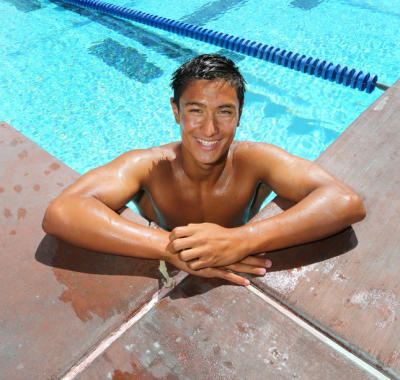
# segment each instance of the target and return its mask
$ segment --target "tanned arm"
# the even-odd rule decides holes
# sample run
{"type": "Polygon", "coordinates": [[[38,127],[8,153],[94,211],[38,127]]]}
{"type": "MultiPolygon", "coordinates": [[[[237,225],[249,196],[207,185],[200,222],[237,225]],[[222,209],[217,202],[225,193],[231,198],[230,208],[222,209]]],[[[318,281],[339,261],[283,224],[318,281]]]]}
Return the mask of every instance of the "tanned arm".
{"type": "Polygon", "coordinates": [[[328,173],[315,163],[292,155],[277,147],[264,144],[257,144],[255,149],[252,149],[252,160],[258,163],[255,169],[261,180],[269,185],[276,194],[297,204],[280,214],[264,220],[250,223],[242,227],[240,232],[244,233],[248,239],[248,252],[270,251],[308,242],[326,237],[340,231],[354,223],[361,221],[367,214],[361,197],[351,188],[328,173]],[[261,165],[261,162],[268,162],[268,165],[261,165]]]}
{"type": "Polygon", "coordinates": [[[159,153],[151,150],[130,151],[122,155],[108,164],[90,171],[81,177],[50,204],[47,210],[42,224],[44,231],[74,245],[88,249],[105,253],[153,259],[168,259],[169,255],[165,248],[168,242],[168,232],[148,228],[122,218],[117,212],[138,192],[145,177],[154,163],[163,158],[159,153]]]}
{"type": "Polygon", "coordinates": [[[237,228],[225,228],[212,223],[192,224],[174,229],[170,235],[171,245],[183,261],[187,261],[190,268],[196,270],[201,268],[223,266],[237,262],[250,255],[279,249],[327,237],[363,219],[366,213],[362,200],[351,188],[329,174],[316,164],[292,155],[276,146],[259,143],[244,144],[241,154],[257,180],[266,183],[278,195],[296,203],[293,207],[276,216],[259,221],[255,221],[237,228]]]}
{"type": "Polygon", "coordinates": [[[108,164],[90,171],[81,177],[52,202],[47,209],[42,225],[44,231],[76,246],[104,253],[151,259],[165,260],[180,269],[197,276],[209,278],[214,277],[221,278],[239,285],[248,285],[250,281],[231,271],[263,275],[266,267],[270,266],[270,262],[260,258],[250,257],[226,268],[207,268],[194,271],[169,248],[169,232],[140,225],[121,217],[117,212],[139,191],[144,180],[151,170],[152,166],[162,160],[175,158],[166,156],[161,149],[154,148],[149,150],[127,152],[108,164]]]}

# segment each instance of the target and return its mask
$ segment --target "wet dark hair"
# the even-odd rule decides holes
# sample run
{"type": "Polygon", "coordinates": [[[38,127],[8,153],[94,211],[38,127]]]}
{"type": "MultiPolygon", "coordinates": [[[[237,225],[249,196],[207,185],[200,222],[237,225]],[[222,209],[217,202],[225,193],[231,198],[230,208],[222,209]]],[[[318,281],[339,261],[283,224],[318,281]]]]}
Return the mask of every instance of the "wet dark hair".
{"type": "Polygon", "coordinates": [[[175,104],[179,107],[179,100],[187,85],[193,80],[199,79],[212,80],[220,79],[226,81],[234,87],[235,87],[239,103],[239,115],[241,114],[244,101],[245,85],[245,81],[238,68],[232,60],[223,56],[216,54],[203,54],[193,58],[182,65],[173,73],[171,83],[174,94],[173,96],[175,104]]]}

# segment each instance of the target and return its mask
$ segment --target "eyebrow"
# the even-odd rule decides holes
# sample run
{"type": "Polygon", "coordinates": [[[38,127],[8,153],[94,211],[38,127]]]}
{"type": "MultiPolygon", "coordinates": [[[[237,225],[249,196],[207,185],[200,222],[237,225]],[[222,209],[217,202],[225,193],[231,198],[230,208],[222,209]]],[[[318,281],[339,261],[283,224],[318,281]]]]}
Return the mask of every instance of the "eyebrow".
{"type": "MultiPolygon", "coordinates": [[[[184,104],[184,107],[189,106],[195,106],[204,107],[205,105],[199,102],[191,101],[193,102],[188,102],[184,104]]],[[[235,108],[235,105],[231,103],[226,103],[228,104],[223,104],[217,107],[220,108],[235,108]]]]}
{"type": "Polygon", "coordinates": [[[204,104],[197,102],[191,101],[193,102],[188,102],[184,104],[185,108],[187,106],[193,106],[193,105],[197,106],[204,107],[204,104]]]}
{"type": "Polygon", "coordinates": [[[235,105],[230,103],[225,104],[221,105],[217,108],[235,108],[235,105]]]}

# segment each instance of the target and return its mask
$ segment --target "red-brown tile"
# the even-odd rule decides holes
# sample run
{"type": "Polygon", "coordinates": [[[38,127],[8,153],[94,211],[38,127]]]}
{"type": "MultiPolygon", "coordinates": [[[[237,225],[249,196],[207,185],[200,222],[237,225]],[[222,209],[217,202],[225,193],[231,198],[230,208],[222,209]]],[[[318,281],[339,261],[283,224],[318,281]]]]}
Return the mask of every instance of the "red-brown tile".
{"type": "MultiPolygon", "coordinates": [[[[400,108],[400,80],[363,113],[317,161],[323,167],[355,189],[363,197],[367,210],[367,216],[365,220],[333,237],[314,243],[283,250],[269,254],[274,263],[274,269],[262,279],[254,280],[257,285],[280,299],[307,319],[318,322],[319,326],[330,334],[340,339],[343,344],[351,347],[372,363],[387,370],[393,376],[400,377],[400,318],[400,293],[398,269],[400,265],[399,249],[400,245],[400,199],[399,195],[400,183],[399,157],[400,139],[399,128],[400,108]]],[[[271,204],[264,214],[271,216],[286,208],[271,204]]]]}
{"type": "Polygon", "coordinates": [[[374,378],[362,370],[277,311],[245,288],[226,285],[221,286],[220,282],[191,277],[187,279],[115,342],[84,371],[76,378],[81,380],[94,379],[266,379],[367,379],[374,378]]]}
{"type": "MultiPolygon", "coordinates": [[[[1,254],[0,279],[2,286],[0,309],[0,357],[1,379],[41,379],[55,377],[66,370],[105,335],[118,326],[133,312],[149,299],[159,287],[157,262],[105,255],[75,248],[43,233],[41,223],[46,208],[50,201],[62,191],[62,186],[67,185],[78,178],[77,174],[3,122],[0,126],[1,137],[4,142],[0,151],[0,248],[1,254]]],[[[126,210],[125,217],[132,218],[132,213],[126,210]]],[[[138,223],[146,222],[141,218],[137,218],[138,223]]]]}

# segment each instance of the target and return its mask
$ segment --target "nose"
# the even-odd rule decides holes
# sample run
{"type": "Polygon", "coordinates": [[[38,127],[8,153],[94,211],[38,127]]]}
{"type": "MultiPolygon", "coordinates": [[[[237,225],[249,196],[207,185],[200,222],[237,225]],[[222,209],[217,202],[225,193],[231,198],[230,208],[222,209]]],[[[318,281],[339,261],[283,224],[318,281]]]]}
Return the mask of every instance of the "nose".
{"type": "Polygon", "coordinates": [[[206,119],[202,129],[204,129],[203,130],[204,137],[210,137],[218,133],[218,129],[216,123],[213,116],[211,115],[206,119]]]}

